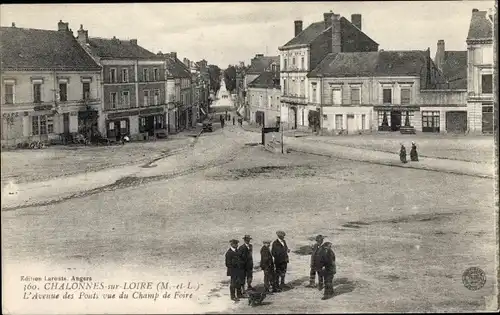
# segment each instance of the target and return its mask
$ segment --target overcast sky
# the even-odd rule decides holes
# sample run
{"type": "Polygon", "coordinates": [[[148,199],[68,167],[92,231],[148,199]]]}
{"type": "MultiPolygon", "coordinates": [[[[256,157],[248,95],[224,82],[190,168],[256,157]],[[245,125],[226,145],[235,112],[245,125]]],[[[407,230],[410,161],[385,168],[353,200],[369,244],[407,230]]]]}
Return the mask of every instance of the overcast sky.
{"type": "Polygon", "coordinates": [[[486,10],[494,7],[494,1],[382,2],[371,2],[245,3],[154,3],[98,4],[13,4],[1,6],[0,20],[2,26],[10,26],[13,21],[17,27],[56,30],[59,19],[68,22],[75,35],[81,23],[88,31],[90,37],[101,37],[110,38],[114,36],[121,39],[138,39],[138,44],[154,53],[175,51],[181,60],[185,57],[195,61],[206,59],[209,63],[219,65],[221,69],[244,60],[247,65],[254,55],[260,53],[271,55],[278,55],[278,47],[284,44],[293,37],[294,20],[303,20],[304,28],[313,22],[322,21],[324,12],[333,11],[349,19],[352,13],[362,13],[362,30],[380,44],[379,49],[390,50],[425,49],[430,46],[433,57],[437,41],[441,38],[445,40],[447,50],[466,50],[466,40],[472,9],[486,10]]]}

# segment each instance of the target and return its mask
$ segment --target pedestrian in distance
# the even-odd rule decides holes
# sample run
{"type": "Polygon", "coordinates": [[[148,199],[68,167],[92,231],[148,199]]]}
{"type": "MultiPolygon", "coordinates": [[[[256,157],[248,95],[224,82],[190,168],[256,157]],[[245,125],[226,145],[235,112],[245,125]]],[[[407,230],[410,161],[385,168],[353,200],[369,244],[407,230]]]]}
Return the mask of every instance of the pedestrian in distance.
{"type": "Polygon", "coordinates": [[[308,287],[312,288],[316,287],[315,280],[317,274],[318,278],[318,289],[322,291],[324,284],[324,280],[323,275],[321,272],[322,266],[320,265],[319,256],[320,250],[324,240],[324,237],[321,235],[317,235],[315,239],[316,243],[312,247],[311,259],[310,266],[310,281],[308,287]]]}
{"type": "Polygon", "coordinates": [[[247,291],[253,290],[252,284],[253,276],[253,246],[250,242],[252,238],[248,234],[243,237],[244,244],[241,245],[238,250],[242,263],[243,270],[242,289],[244,289],[245,281],[246,280],[247,287],[247,291]]]}
{"type": "Polygon", "coordinates": [[[402,143],[401,142],[400,154],[399,152],[400,157],[400,161],[403,163],[407,163],[407,158],[406,149],[402,143]]]}
{"type": "Polygon", "coordinates": [[[225,121],[224,118],[221,120],[221,128],[224,128],[225,121]]]}
{"type": "Polygon", "coordinates": [[[235,118],[233,115],[232,119],[233,127],[235,124],[235,118]]]}
{"type": "Polygon", "coordinates": [[[278,238],[273,242],[271,252],[274,259],[275,266],[276,270],[276,280],[278,287],[278,291],[282,291],[285,285],[285,279],[287,268],[289,262],[289,258],[288,254],[290,251],[284,238],[286,234],[284,231],[277,231],[276,233],[278,238]]]}
{"type": "Polygon", "coordinates": [[[241,260],[240,255],[237,250],[239,241],[234,239],[230,241],[230,247],[227,251],[225,255],[225,264],[227,268],[227,274],[230,278],[230,294],[231,300],[237,302],[242,297],[241,280],[243,277],[242,263],[241,260]]]}
{"type": "Polygon", "coordinates": [[[416,145],[414,141],[412,141],[412,145],[410,153],[410,157],[411,161],[415,161],[413,162],[419,161],[418,156],[417,149],[416,145]]]}
{"type": "Polygon", "coordinates": [[[322,298],[322,301],[328,299],[334,296],[334,291],[333,280],[336,273],[336,262],[335,255],[332,249],[332,243],[326,241],[321,247],[319,257],[319,262],[322,267],[321,271],[322,275],[323,273],[325,286],[324,295],[322,298]]]}
{"type": "Polygon", "coordinates": [[[261,258],[260,263],[260,267],[264,273],[264,288],[266,293],[269,293],[272,286],[272,292],[277,292],[276,280],[275,273],[275,268],[270,248],[271,241],[264,241],[262,247],[260,251],[261,258]]]}

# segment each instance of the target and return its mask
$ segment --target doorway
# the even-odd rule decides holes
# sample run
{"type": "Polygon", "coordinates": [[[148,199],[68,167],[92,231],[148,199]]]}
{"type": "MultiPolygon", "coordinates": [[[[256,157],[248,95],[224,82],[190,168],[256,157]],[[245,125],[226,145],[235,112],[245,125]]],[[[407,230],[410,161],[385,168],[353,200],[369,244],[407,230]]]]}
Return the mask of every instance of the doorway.
{"type": "Polygon", "coordinates": [[[70,124],[69,113],[64,113],[63,116],[63,133],[66,135],[68,135],[70,131],[70,124]]]}
{"type": "Polygon", "coordinates": [[[356,127],[355,122],[354,115],[348,114],[347,117],[347,133],[350,134],[354,134],[356,131],[356,127]]]}
{"type": "Polygon", "coordinates": [[[391,131],[399,131],[401,126],[401,111],[391,111],[391,131]]]}

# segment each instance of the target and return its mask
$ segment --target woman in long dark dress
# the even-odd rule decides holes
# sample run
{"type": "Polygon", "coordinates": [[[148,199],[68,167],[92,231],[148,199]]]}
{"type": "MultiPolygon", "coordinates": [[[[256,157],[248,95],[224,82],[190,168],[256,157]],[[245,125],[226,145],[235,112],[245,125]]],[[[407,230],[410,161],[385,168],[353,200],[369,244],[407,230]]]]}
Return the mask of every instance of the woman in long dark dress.
{"type": "Polygon", "coordinates": [[[412,147],[410,153],[410,157],[411,161],[418,161],[418,155],[416,146],[415,142],[412,142],[412,147]]]}
{"type": "Polygon", "coordinates": [[[401,144],[400,153],[400,159],[402,163],[407,163],[406,150],[403,144],[401,144]]]}

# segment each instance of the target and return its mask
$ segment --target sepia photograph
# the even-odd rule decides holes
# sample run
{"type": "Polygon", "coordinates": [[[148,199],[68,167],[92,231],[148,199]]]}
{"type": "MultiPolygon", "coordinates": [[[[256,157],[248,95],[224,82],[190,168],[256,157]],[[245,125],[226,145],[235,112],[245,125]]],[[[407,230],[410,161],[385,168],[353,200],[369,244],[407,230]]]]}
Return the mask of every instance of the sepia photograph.
{"type": "Polygon", "coordinates": [[[451,1],[224,2],[4,4],[0,5],[1,208],[2,314],[164,314],[409,313],[498,312],[500,303],[498,161],[498,33],[497,2],[492,0],[451,1]]]}

